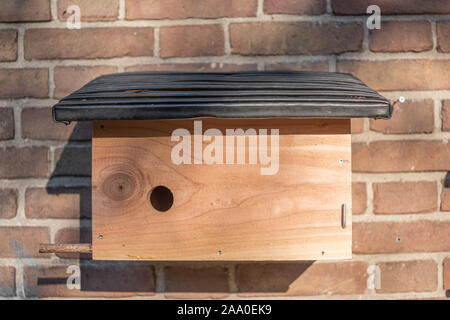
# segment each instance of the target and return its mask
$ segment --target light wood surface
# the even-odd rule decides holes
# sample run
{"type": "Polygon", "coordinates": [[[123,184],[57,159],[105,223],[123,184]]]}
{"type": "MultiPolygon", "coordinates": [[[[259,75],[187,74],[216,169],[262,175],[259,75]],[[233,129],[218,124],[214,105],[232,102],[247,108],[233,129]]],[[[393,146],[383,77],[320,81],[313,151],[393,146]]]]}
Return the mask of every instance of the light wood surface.
{"type": "MultiPolygon", "coordinates": [[[[350,119],[202,119],[203,129],[217,128],[224,134],[226,128],[279,129],[279,169],[276,175],[260,175],[261,164],[187,164],[175,165],[171,160],[171,149],[179,142],[171,141],[171,133],[178,128],[186,128],[193,134],[193,120],[115,121],[97,121],[93,122],[92,184],[93,258],[104,260],[306,260],[351,258],[351,142],[350,119]],[[165,186],[173,192],[174,203],[166,213],[155,210],[149,200],[149,194],[155,186],[165,186]],[[341,206],[346,203],[346,228],[342,227],[341,206]]],[[[204,141],[203,148],[210,143],[204,141]]]]}

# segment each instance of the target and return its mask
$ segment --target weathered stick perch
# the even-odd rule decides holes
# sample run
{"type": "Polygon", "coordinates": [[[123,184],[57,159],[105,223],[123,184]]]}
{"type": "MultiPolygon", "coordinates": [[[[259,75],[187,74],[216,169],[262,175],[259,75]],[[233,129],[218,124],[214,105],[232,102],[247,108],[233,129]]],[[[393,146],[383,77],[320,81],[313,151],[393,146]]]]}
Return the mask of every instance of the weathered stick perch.
{"type": "Polygon", "coordinates": [[[42,253],[92,253],[92,248],[91,244],[85,243],[87,244],[40,244],[39,252],[42,253]]]}

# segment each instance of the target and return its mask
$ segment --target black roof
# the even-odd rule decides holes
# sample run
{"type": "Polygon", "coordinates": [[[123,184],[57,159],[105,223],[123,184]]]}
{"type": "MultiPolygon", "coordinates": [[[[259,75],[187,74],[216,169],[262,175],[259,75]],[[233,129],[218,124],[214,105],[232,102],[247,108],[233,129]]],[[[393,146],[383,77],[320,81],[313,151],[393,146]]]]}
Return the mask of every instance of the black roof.
{"type": "Polygon", "coordinates": [[[52,108],[55,121],[122,120],[167,119],[207,117],[228,118],[266,118],[277,117],[352,118],[357,117],[390,118],[392,111],[391,103],[351,74],[324,72],[263,71],[265,72],[211,73],[156,72],[145,72],[123,73],[100,76],[60,101],[52,108]]]}

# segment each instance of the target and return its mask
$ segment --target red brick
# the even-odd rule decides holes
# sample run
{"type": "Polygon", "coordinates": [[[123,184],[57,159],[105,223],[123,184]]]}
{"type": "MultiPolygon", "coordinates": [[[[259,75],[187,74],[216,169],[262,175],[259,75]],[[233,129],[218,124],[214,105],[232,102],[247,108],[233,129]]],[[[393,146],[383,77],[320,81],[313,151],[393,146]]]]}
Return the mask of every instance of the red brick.
{"type": "Polygon", "coordinates": [[[352,185],[352,214],[357,215],[357,214],[361,214],[365,212],[367,208],[367,200],[366,183],[359,183],[353,182],[352,185]]]}
{"type": "Polygon", "coordinates": [[[415,140],[405,140],[403,141],[376,141],[368,144],[362,143],[354,143],[352,149],[352,170],[355,172],[406,172],[429,171],[446,171],[450,170],[450,144],[439,141],[429,140],[425,141],[415,140]]]}
{"type": "Polygon", "coordinates": [[[62,29],[30,29],[25,32],[24,41],[25,55],[25,59],[29,60],[36,59],[79,59],[110,58],[128,56],[153,56],[153,39],[154,35],[153,28],[145,27],[141,28],[125,27],[118,27],[116,28],[83,28],[78,30],[62,29]]]}
{"type": "Polygon", "coordinates": [[[0,227],[0,258],[49,258],[48,254],[43,254],[39,253],[39,243],[50,243],[50,230],[46,227],[0,227]]]}
{"type": "Polygon", "coordinates": [[[112,21],[117,19],[119,10],[119,0],[104,0],[100,1],[82,0],[58,0],[58,16],[60,20],[66,20],[72,15],[67,12],[68,6],[75,5],[80,7],[81,21],[112,21]]]}
{"type": "Polygon", "coordinates": [[[418,182],[397,182],[375,183],[373,185],[374,196],[373,203],[374,207],[373,210],[375,214],[390,214],[413,213],[422,213],[433,212],[437,210],[437,204],[438,200],[437,191],[437,186],[436,182],[431,182],[422,181],[418,182]]]}
{"type": "MultiPolygon", "coordinates": [[[[55,236],[55,244],[69,244],[88,243],[92,243],[92,228],[65,228],[58,231],[55,236]]],[[[92,259],[92,254],[82,253],[84,254],[72,253],[58,253],[57,256],[61,258],[72,259],[92,259]]]]}
{"type": "Polygon", "coordinates": [[[443,271],[444,277],[443,275],[444,281],[444,289],[446,290],[450,290],[450,258],[446,258],[444,261],[443,266],[443,271]]]}
{"type": "Polygon", "coordinates": [[[277,70],[296,71],[319,71],[328,72],[329,68],[328,63],[329,62],[325,60],[323,61],[318,61],[298,63],[278,63],[268,64],[265,66],[265,70],[270,70],[268,71],[274,70],[279,71],[277,70]]]}
{"type": "Polygon", "coordinates": [[[9,297],[16,296],[15,275],[15,269],[14,267],[4,266],[0,266],[0,297],[9,297]]]}
{"type": "Polygon", "coordinates": [[[54,71],[55,87],[54,96],[59,99],[63,98],[84,86],[85,85],[92,80],[102,75],[106,74],[117,73],[117,67],[111,66],[99,66],[89,67],[77,66],[75,67],[56,67],[54,71]]]}
{"type": "Polygon", "coordinates": [[[377,5],[380,7],[382,15],[393,14],[443,14],[450,13],[450,2],[439,0],[429,0],[425,1],[419,0],[398,0],[394,1],[390,0],[349,0],[345,1],[339,0],[332,0],[332,6],[334,14],[344,14],[355,15],[360,14],[365,15],[369,5],[377,5]]]}
{"type": "Polygon", "coordinates": [[[54,152],[54,158],[55,168],[51,175],[58,176],[91,176],[91,147],[79,146],[67,146],[63,148],[57,148],[54,152]]]}
{"type": "Polygon", "coordinates": [[[363,132],[364,124],[364,119],[362,118],[354,118],[352,119],[351,120],[351,133],[354,134],[362,133],[363,132]]]}
{"type": "Polygon", "coordinates": [[[381,24],[381,29],[375,29],[370,31],[370,50],[376,52],[405,52],[409,51],[418,52],[431,50],[433,48],[432,31],[430,22],[422,21],[383,21],[381,24]]]}
{"type": "Polygon", "coordinates": [[[0,61],[16,61],[17,59],[18,45],[17,41],[18,37],[18,33],[17,30],[0,30],[0,61]]]}
{"type": "Polygon", "coordinates": [[[174,266],[168,266],[164,268],[166,297],[170,298],[197,299],[201,299],[210,298],[214,299],[223,298],[229,295],[228,274],[228,269],[221,266],[196,267],[174,266]]]}
{"type": "Polygon", "coordinates": [[[351,73],[362,81],[372,89],[381,91],[398,90],[442,90],[450,88],[450,83],[448,80],[450,77],[450,60],[397,60],[375,61],[339,60],[337,66],[338,72],[344,72],[351,73]]]}
{"type": "Polygon", "coordinates": [[[380,293],[419,292],[427,292],[436,291],[437,287],[437,263],[431,260],[419,260],[417,261],[408,261],[384,262],[377,264],[380,268],[381,282],[381,287],[376,291],[380,293]]]}
{"type": "Polygon", "coordinates": [[[232,53],[243,55],[287,55],[310,54],[335,54],[362,50],[363,30],[361,25],[357,23],[329,23],[301,22],[253,22],[251,23],[234,23],[230,25],[230,40],[232,53]]]}
{"type": "Polygon", "coordinates": [[[0,69],[0,83],[3,83],[0,87],[0,98],[23,98],[27,97],[36,98],[44,98],[48,97],[48,69],[25,69],[0,69]]]}
{"type": "Polygon", "coordinates": [[[80,284],[81,290],[77,289],[70,290],[67,286],[67,280],[71,273],[67,273],[69,265],[65,266],[26,266],[24,269],[24,279],[25,295],[28,297],[37,297],[41,298],[48,297],[123,297],[139,295],[153,295],[155,290],[155,278],[153,266],[143,262],[115,262],[95,261],[80,263],[80,284]]]}
{"type": "Polygon", "coordinates": [[[368,222],[362,223],[358,222],[354,222],[352,227],[353,237],[353,254],[359,254],[396,253],[421,252],[445,252],[450,250],[450,221],[436,221],[420,220],[422,221],[386,222],[368,222]]]}
{"type": "Polygon", "coordinates": [[[441,195],[441,207],[440,207],[442,211],[450,211],[450,188],[443,188],[441,195]]]}
{"type": "Polygon", "coordinates": [[[0,219],[10,219],[15,217],[16,216],[17,208],[17,201],[18,193],[16,189],[0,189],[0,219]]]}
{"type": "Polygon", "coordinates": [[[14,124],[14,112],[12,108],[0,108],[0,140],[9,140],[14,138],[15,131],[14,124]]]}
{"type": "Polygon", "coordinates": [[[28,219],[37,219],[58,218],[69,219],[90,218],[90,200],[91,202],[90,188],[86,187],[75,187],[71,188],[59,187],[48,187],[46,188],[27,188],[25,195],[25,199],[26,203],[25,208],[25,213],[28,219]]]}
{"type": "Polygon", "coordinates": [[[450,24],[449,20],[444,22],[437,22],[437,47],[438,51],[443,52],[450,52],[450,45],[449,41],[450,37],[450,24]]]}
{"type": "Polygon", "coordinates": [[[252,71],[257,70],[257,64],[244,64],[240,65],[236,64],[220,63],[169,63],[167,64],[138,65],[125,68],[126,72],[147,71],[175,71],[198,72],[225,72],[248,71],[252,71]]]}
{"type": "Polygon", "coordinates": [[[219,56],[224,54],[224,48],[225,44],[223,27],[220,25],[203,25],[199,26],[180,26],[162,27],[160,30],[160,56],[164,58],[175,57],[208,56],[219,56]]]}
{"type": "Polygon", "coordinates": [[[23,22],[46,21],[51,21],[50,4],[50,0],[2,0],[2,7],[0,11],[0,22],[23,22]]]}
{"type": "Polygon", "coordinates": [[[53,121],[52,110],[50,107],[40,107],[38,108],[24,108],[21,115],[22,127],[22,137],[24,138],[40,140],[71,140],[75,141],[86,140],[90,140],[91,136],[92,126],[91,122],[73,122],[69,125],[67,125],[53,121]]]}
{"type": "Polygon", "coordinates": [[[371,130],[388,134],[407,133],[429,133],[433,132],[434,124],[434,102],[430,99],[425,99],[427,100],[413,101],[408,100],[407,102],[397,104],[393,111],[391,119],[387,120],[381,119],[378,120],[370,119],[370,126],[371,130]]]}
{"type": "Polygon", "coordinates": [[[226,1],[220,0],[168,0],[163,1],[155,0],[134,0],[126,2],[126,19],[132,20],[137,19],[175,19],[198,18],[210,18],[233,17],[247,17],[256,15],[257,0],[230,0],[226,1]]]}
{"type": "Polygon", "coordinates": [[[442,106],[442,130],[445,131],[450,131],[450,100],[444,100],[442,106]]]}
{"type": "Polygon", "coordinates": [[[322,14],[326,12],[326,0],[264,0],[264,12],[268,14],[282,14],[305,15],[318,15],[322,14]]]}
{"type": "Polygon", "coordinates": [[[0,149],[0,163],[2,164],[0,167],[0,178],[33,178],[48,177],[48,147],[8,147],[0,149]]]}
{"type": "Polygon", "coordinates": [[[255,264],[241,264],[237,266],[236,275],[236,281],[239,294],[247,296],[261,296],[268,295],[273,296],[277,295],[296,296],[328,294],[362,294],[366,288],[367,272],[366,274],[367,264],[364,262],[349,262],[321,263],[301,262],[299,263],[277,263],[255,264]]]}

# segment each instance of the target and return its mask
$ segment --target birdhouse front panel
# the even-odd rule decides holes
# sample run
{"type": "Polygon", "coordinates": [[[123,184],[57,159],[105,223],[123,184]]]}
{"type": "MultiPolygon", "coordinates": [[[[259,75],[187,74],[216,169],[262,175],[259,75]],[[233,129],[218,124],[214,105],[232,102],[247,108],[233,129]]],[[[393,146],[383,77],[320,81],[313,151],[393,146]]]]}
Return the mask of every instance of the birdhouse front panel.
{"type": "Polygon", "coordinates": [[[205,119],[198,120],[95,121],[93,126],[92,179],[93,258],[103,260],[303,260],[351,258],[351,140],[349,119],[205,119]],[[347,221],[343,224],[343,213],[347,221]]]}

